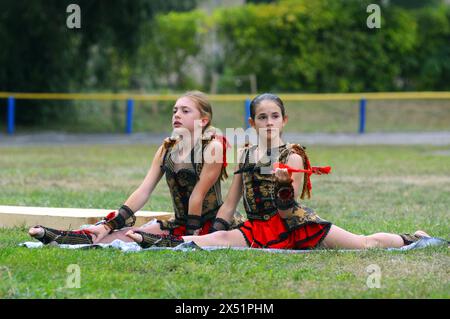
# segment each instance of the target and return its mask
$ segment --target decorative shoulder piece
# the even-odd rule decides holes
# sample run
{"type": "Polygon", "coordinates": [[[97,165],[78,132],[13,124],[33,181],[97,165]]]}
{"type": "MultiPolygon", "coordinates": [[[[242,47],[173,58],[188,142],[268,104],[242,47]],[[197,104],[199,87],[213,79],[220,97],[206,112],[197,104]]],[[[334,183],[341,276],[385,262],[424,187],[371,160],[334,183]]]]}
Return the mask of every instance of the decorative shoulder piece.
{"type": "Polygon", "coordinates": [[[177,136],[172,136],[165,138],[163,142],[163,145],[166,146],[173,146],[180,138],[177,136]]]}
{"type": "Polygon", "coordinates": [[[180,137],[178,136],[173,136],[165,138],[162,145],[164,150],[167,150],[175,145],[180,139],[180,137]]]}

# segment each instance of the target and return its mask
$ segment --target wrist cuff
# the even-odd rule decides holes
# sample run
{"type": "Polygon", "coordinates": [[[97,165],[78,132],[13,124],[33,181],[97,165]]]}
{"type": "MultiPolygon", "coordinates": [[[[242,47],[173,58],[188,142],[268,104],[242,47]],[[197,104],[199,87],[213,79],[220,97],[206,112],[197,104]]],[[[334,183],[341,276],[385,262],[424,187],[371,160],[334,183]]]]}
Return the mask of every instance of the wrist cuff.
{"type": "Polygon", "coordinates": [[[282,210],[286,210],[294,207],[296,203],[295,200],[294,189],[292,185],[292,181],[288,182],[290,183],[284,182],[286,183],[281,183],[277,182],[275,188],[275,203],[278,209],[282,210]]]}
{"type": "Polygon", "coordinates": [[[187,218],[186,227],[186,233],[187,235],[191,235],[194,234],[195,231],[203,227],[203,219],[201,216],[195,215],[191,215],[189,214],[187,218]]]}

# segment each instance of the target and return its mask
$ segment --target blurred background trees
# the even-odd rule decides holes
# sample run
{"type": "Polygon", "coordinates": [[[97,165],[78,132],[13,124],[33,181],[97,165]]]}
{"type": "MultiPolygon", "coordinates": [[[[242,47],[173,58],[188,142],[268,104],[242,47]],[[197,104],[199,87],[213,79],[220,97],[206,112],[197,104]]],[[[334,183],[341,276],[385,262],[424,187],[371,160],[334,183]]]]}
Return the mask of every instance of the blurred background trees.
{"type": "MultiPolygon", "coordinates": [[[[321,0],[237,1],[230,7],[221,6],[228,1],[212,1],[212,6],[204,6],[209,1],[195,0],[111,0],[107,1],[97,0],[0,0],[0,91],[25,92],[139,92],[144,93],[175,92],[191,89],[222,93],[251,92],[257,84],[257,91],[300,92],[420,91],[450,90],[450,5],[446,0],[409,1],[399,0],[321,0]],[[77,3],[82,9],[82,29],[68,29],[66,7],[71,3],[77,3]],[[381,8],[381,29],[369,29],[366,24],[368,14],[365,9],[371,3],[378,3],[381,8]]],[[[58,111],[47,100],[42,107],[28,108],[30,104],[37,105],[43,101],[18,101],[17,121],[22,123],[67,118],[74,108],[63,108],[64,112],[58,111]]]]}

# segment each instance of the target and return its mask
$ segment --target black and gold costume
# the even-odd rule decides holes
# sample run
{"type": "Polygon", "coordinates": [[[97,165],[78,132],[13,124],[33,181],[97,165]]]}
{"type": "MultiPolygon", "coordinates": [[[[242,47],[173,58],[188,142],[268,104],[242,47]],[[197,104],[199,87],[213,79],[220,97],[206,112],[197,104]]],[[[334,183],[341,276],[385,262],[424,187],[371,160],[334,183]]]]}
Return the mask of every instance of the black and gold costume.
{"type": "MultiPolygon", "coordinates": [[[[202,169],[204,161],[203,156],[205,148],[215,137],[215,135],[201,137],[190,153],[187,161],[184,161],[182,168],[176,169],[176,164],[173,157],[176,152],[177,144],[173,144],[168,147],[164,153],[161,168],[165,174],[167,184],[169,188],[173,204],[174,212],[174,217],[166,221],[158,221],[162,230],[169,230],[170,233],[177,235],[184,235],[185,228],[188,214],[189,200],[193,190],[199,179],[202,169]]],[[[207,233],[211,224],[223,202],[221,194],[221,183],[220,177],[207,193],[204,199],[202,207],[202,223],[206,229],[202,229],[201,233],[207,233]]]]}
{"type": "MultiPolygon", "coordinates": [[[[312,209],[297,203],[291,213],[283,218],[279,215],[276,203],[276,195],[274,191],[276,182],[271,166],[274,162],[287,163],[290,153],[297,153],[302,157],[305,167],[309,162],[304,148],[297,144],[286,144],[272,149],[257,163],[255,157],[256,146],[248,146],[244,149],[243,156],[239,169],[236,173],[241,173],[243,182],[243,199],[248,221],[239,228],[250,247],[267,248],[302,249],[314,248],[323,240],[331,227],[331,223],[320,218],[312,209]]],[[[309,194],[305,177],[301,198],[309,194]]]]}

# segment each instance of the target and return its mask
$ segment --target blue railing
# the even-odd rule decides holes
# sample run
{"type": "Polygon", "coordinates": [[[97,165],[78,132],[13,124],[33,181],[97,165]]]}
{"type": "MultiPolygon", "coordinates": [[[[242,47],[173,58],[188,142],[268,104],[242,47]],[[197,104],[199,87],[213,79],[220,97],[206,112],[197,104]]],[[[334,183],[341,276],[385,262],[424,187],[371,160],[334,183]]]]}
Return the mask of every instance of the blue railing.
{"type": "MultiPolygon", "coordinates": [[[[15,131],[15,99],[36,99],[59,100],[117,100],[126,101],[126,114],[125,133],[130,135],[133,131],[133,127],[134,105],[135,101],[175,101],[179,95],[144,95],[122,94],[111,94],[107,93],[91,94],[49,93],[18,93],[0,92],[0,98],[7,98],[7,134],[12,135],[15,131]]],[[[366,112],[367,100],[420,99],[450,99],[450,92],[380,92],[376,93],[368,93],[304,94],[279,94],[280,98],[285,101],[359,101],[359,122],[358,133],[363,134],[366,130],[366,112]]],[[[210,101],[244,101],[244,127],[249,128],[248,118],[250,117],[250,106],[251,100],[245,95],[209,95],[210,101]]]]}

